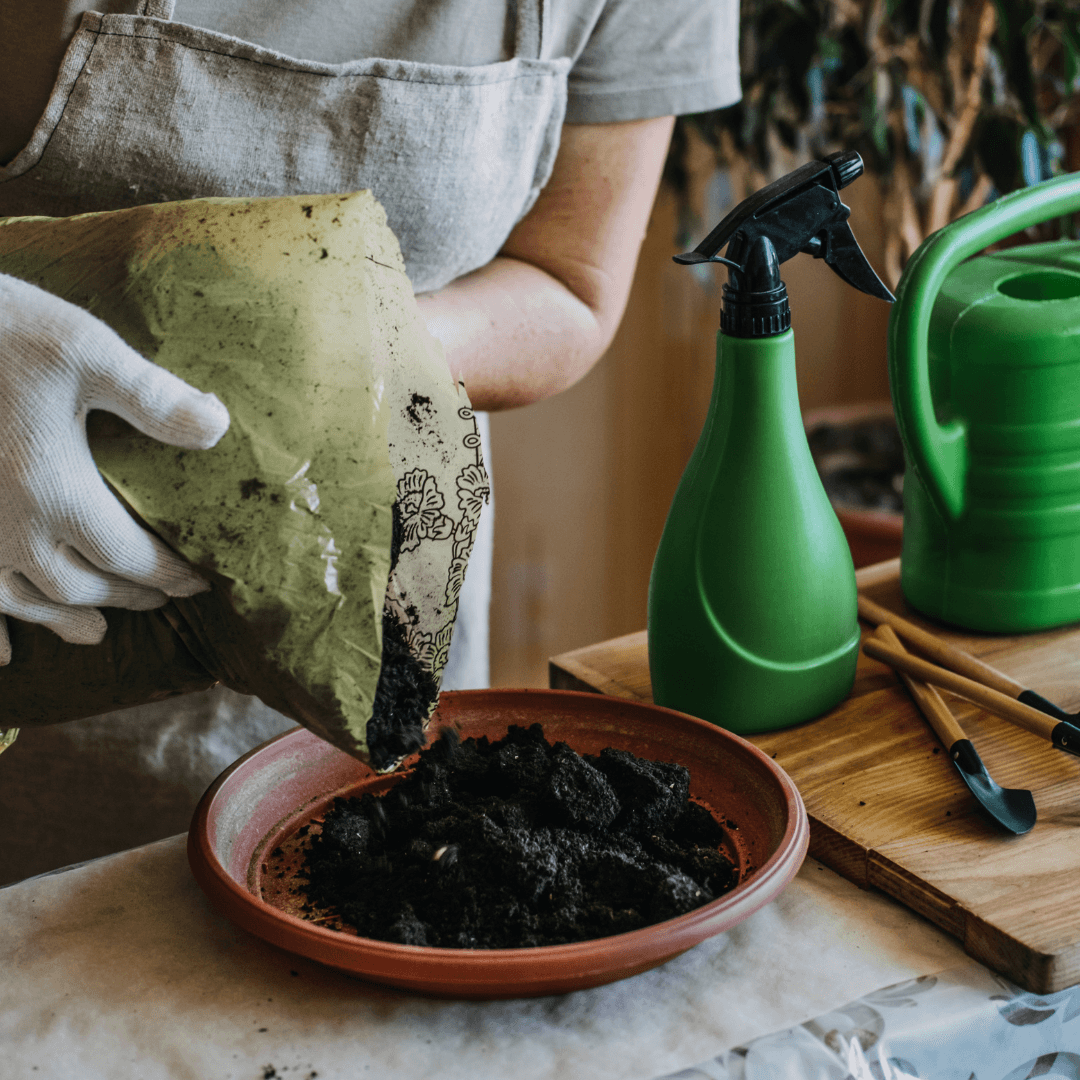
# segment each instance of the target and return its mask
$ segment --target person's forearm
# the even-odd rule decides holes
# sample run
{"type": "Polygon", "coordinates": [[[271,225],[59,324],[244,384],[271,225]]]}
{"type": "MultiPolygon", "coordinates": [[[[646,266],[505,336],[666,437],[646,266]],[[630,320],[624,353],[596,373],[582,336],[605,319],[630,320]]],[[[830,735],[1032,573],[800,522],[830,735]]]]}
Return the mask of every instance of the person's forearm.
{"type": "Polygon", "coordinates": [[[451,372],[464,384],[475,407],[486,410],[517,407],[556,394],[581,379],[607,349],[621,320],[660,176],[673,122],[669,117],[622,123],[565,126],[553,174],[529,213],[517,224],[497,259],[437,292],[417,298],[430,330],[443,343],[451,372]]]}
{"type": "Polygon", "coordinates": [[[474,407],[483,410],[505,409],[525,405],[559,393],[583,377],[608,347],[619,318],[605,319],[562,283],[539,268],[517,259],[500,256],[483,268],[456,281],[438,293],[418,296],[419,307],[430,331],[444,346],[448,365],[456,380],[463,382],[474,407]]]}

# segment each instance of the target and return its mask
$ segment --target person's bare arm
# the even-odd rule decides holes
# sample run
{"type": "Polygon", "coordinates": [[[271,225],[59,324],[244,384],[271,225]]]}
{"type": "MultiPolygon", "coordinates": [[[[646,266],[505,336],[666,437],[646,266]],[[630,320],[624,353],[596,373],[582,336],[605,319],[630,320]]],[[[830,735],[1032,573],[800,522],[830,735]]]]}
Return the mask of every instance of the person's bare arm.
{"type": "Polygon", "coordinates": [[[583,377],[609,346],[623,313],[670,138],[672,117],[623,123],[565,126],[553,175],[534,206],[512,232],[498,258],[436,293],[419,296],[420,309],[432,333],[443,342],[451,372],[464,383],[474,407],[485,411],[520,406],[556,394],[583,377]]]}

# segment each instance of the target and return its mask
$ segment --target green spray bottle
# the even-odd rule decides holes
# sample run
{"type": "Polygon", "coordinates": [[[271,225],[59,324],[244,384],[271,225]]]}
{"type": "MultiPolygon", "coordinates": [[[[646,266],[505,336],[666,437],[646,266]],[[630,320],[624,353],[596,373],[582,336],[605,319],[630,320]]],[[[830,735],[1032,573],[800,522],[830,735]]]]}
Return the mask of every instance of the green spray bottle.
{"type": "Polygon", "coordinates": [[[707,419],[672,502],[652,570],[648,604],[649,659],[654,701],[744,734],[784,727],[822,714],[846,696],[853,683],[859,643],[856,584],[850,550],[813,463],[803,428],[797,393],[794,341],[786,287],[780,279],[780,265],[801,251],[822,259],[849,285],[890,302],[894,299],[868,263],[847,223],[850,212],[837,193],[864,171],[859,154],[843,152],[807,164],[754,194],[734,209],[693,252],[675,257],[679,263],[722,263],[729,268],[717,345],[717,368],[707,419]]]}

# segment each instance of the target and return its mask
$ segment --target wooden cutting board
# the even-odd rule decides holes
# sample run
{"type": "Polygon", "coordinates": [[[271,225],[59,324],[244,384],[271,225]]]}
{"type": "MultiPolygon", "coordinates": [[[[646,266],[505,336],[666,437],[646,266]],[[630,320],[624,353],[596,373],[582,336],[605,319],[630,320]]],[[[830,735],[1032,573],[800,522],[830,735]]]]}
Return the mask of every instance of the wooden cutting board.
{"type": "MultiPolygon", "coordinates": [[[[824,717],[796,727],[751,738],[786,770],[801,791],[811,820],[810,854],[861,887],[878,887],[960,939],[968,954],[1034,993],[1050,993],[1080,982],[1080,761],[957,697],[944,695],[993,777],[1003,787],[1030,788],[1036,801],[1039,822],[1027,836],[1009,837],[986,818],[896,676],[888,668],[860,653],[855,686],[847,699],[824,717]]],[[[1080,625],[1022,637],[974,635],[944,629],[918,616],[904,602],[899,585],[899,559],[858,571],[859,588],[871,598],[976,655],[1071,712],[1080,706],[1080,625]]],[[[594,691],[644,701],[652,701],[644,631],[554,657],[550,662],[551,687],[594,691]]]]}

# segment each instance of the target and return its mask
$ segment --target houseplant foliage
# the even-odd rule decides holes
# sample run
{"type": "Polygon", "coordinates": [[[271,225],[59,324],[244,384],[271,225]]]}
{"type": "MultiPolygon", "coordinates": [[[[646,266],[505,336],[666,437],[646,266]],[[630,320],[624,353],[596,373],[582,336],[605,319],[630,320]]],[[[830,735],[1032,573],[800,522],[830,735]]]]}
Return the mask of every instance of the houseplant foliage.
{"type": "MultiPolygon", "coordinates": [[[[688,147],[696,132],[713,149],[721,167],[741,163],[747,186],[756,187],[807,160],[841,148],[856,148],[881,183],[885,274],[894,286],[905,262],[928,234],[999,195],[1080,165],[1080,2],[1076,0],[741,0],[742,102],[729,108],[679,119],[666,174],[688,210],[688,147]]],[[[1072,222],[1057,225],[1074,235],[1072,222]]]]}

